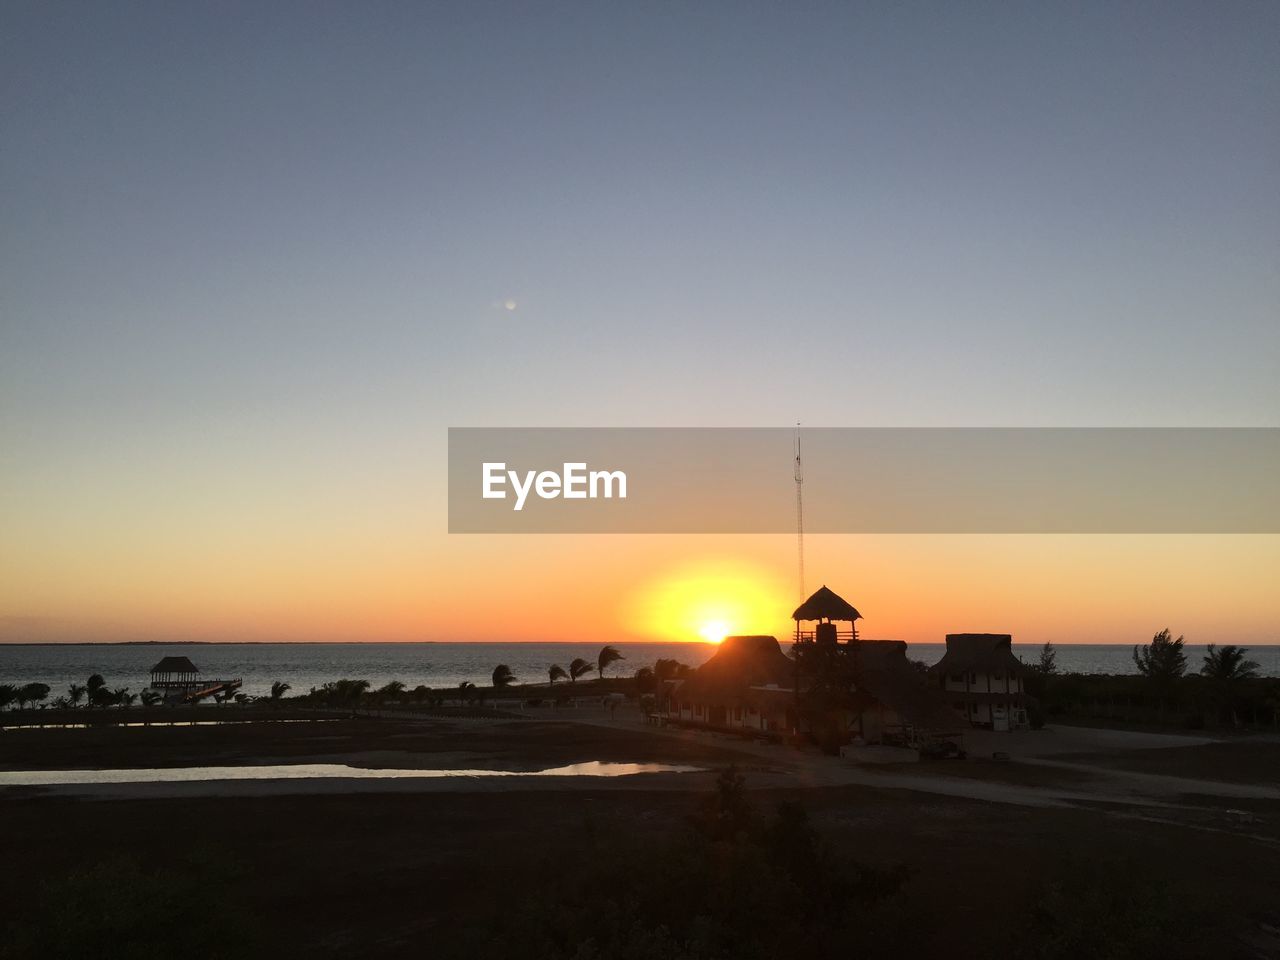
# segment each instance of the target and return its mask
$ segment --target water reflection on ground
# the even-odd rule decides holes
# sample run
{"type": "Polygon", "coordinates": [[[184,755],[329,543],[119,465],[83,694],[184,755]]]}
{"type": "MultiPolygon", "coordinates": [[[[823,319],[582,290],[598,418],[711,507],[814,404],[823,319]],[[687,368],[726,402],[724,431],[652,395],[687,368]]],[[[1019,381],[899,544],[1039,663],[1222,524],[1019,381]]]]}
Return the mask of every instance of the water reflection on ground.
{"type": "Polygon", "coordinates": [[[163,783],[235,780],[466,778],[493,777],[617,777],[651,773],[681,773],[700,772],[703,768],[685,765],[654,763],[622,763],[591,761],[534,771],[521,771],[486,769],[387,769],[355,767],[343,764],[246,765],[139,769],[23,771],[0,771],[0,787],[137,783],[163,783]]]}

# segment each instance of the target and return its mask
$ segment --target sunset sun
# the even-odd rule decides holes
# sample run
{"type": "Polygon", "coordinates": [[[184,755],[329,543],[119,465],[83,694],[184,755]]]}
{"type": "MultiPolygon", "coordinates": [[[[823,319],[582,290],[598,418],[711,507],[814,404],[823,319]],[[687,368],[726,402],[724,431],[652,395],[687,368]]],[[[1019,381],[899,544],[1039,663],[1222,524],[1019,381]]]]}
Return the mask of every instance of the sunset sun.
{"type": "Polygon", "coordinates": [[[730,628],[722,621],[710,621],[705,623],[699,628],[698,633],[705,641],[714,644],[719,644],[725,637],[731,633],[730,628]]]}
{"type": "Polygon", "coordinates": [[[655,639],[720,643],[726,636],[745,633],[773,633],[785,620],[789,610],[782,585],[771,571],[733,561],[705,561],[676,568],[642,587],[632,598],[628,619],[637,631],[655,639]]]}

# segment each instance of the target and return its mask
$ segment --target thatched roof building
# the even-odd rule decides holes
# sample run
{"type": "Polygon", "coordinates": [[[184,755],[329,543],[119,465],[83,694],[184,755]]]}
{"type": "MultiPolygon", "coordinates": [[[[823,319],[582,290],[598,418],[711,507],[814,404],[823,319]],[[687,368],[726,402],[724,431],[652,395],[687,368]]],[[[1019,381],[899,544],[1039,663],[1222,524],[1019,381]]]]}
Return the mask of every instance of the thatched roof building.
{"type": "Polygon", "coordinates": [[[861,619],[861,615],[854,607],[833,591],[823,585],[793,612],[792,619],[799,621],[818,621],[827,620],[854,621],[861,619]]]}
{"type": "Polygon", "coordinates": [[[189,681],[194,680],[200,672],[197,666],[188,658],[184,656],[165,656],[150,671],[152,682],[189,681]]]}
{"type": "Polygon", "coordinates": [[[679,697],[683,700],[730,705],[760,700],[761,687],[785,690],[789,696],[794,684],[795,663],[783,653],[776,637],[758,636],[727,636],[712,657],[679,685],[679,697]]]}
{"type": "Polygon", "coordinates": [[[1010,634],[947,634],[946,639],[947,649],[943,658],[929,670],[933,681],[947,700],[973,724],[1003,731],[1022,728],[1029,724],[1027,708],[1029,700],[1023,684],[1025,667],[1012,652],[1010,634]]]}
{"type": "Polygon", "coordinates": [[[1023,665],[1011,651],[1011,635],[1007,634],[946,634],[946,652],[942,659],[932,668],[934,672],[945,674],[975,673],[982,674],[998,674],[1007,673],[1017,676],[1023,672],[1023,665]]]}

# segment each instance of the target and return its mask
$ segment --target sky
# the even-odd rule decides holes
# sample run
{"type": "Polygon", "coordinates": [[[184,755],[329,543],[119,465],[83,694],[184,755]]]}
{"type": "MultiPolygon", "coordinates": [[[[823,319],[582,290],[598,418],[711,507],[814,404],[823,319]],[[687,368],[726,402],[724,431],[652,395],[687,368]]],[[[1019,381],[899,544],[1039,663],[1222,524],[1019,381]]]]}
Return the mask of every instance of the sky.
{"type": "MultiPolygon", "coordinates": [[[[1159,426],[1280,426],[1280,8],[1273,4],[693,4],[485,3],[61,4],[5,2],[0,15],[0,640],[408,640],[695,639],[708,618],[736,632],[784,632],[796,597],[794,537],[466,536],[446,533],[446,431],[449,426],[1159,426]]],[[[1012,631],[1019,642],[1139,642],[1166,625],[1192,642],[1280,643],[1280,537],[827,536],[806,541],[808,580],[828,584],[862,609],[866,635],[932,642],[960,630],[1012,631]]]]}

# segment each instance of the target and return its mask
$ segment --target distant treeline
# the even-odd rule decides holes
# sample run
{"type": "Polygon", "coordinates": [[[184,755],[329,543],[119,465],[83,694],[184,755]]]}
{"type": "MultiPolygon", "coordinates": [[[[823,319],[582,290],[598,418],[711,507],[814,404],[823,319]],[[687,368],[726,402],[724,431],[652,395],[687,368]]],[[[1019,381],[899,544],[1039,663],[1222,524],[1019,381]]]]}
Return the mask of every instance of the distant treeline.
{"type": "Polygon", "coordinates": [[[1168,629],[1156,634],[1149,644],[1136,646],[1132,652],[1138,675],[1059,674],[1052,645],[1047,643],[1038,663],[1032,666],[1026,681],[1027,692],[1035,699],[1029,710],[1034,727],[1048,720],[1093,720],[1173,726],[1189,729],[1280,729],[1280,678],[1262,678],[1246,647],[1210,645],[1200,663],[1189,663],[1185,653],[1183,636],[1173,639],[1168,629]]]}

